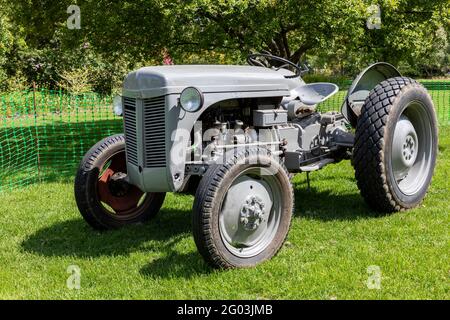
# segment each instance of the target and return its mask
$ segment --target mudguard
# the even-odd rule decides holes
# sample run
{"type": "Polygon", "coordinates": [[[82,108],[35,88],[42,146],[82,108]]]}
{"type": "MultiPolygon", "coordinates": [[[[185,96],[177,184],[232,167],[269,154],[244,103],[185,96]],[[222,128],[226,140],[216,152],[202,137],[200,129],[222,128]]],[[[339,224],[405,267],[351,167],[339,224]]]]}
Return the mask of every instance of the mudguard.
{"type": "Polygon", "coordinates": [[[401,76],[400,72],[392,65],[384,62],[381,62],[373,64],[364,70],[356,77],[348,91],[347,95],[341,108],[341,112],[354,128],[356,127],[357,119],[360,115],[361,109],[367,97],[372,89],[379,83],[387,79],[394,77],[401,76]]]}

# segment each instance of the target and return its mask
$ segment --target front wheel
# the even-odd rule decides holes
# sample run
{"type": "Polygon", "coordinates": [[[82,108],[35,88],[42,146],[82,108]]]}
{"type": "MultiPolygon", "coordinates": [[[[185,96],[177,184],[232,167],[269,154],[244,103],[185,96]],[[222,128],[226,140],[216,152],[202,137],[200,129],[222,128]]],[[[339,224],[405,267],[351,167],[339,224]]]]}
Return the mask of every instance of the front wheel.
{"type": "Polygon", "coordinates": [[[358,119],[356,131],[353,162],[358,186],[366,202],[374,209],[385,212],[399,211],[412,208],[420,204],[425,196],[431,181],[436,161],[438,140],[437,123],[436,116],[432,100],[424,87],[412,79],[403,77],[395,77],[382,82],[373,89],[362,108],[361,115],[358,119]]]}
{"type": "Polygon", "coordinates": [[[165,193],[145,193],[135,186],[128,183],[125,178],[127,173],[125,151],[125,139],[123,135],[115,135],[104,139],[96,144],[87,152],[80,165],[75,180],[75,199],[80,212],[83,217],[94,229],[103,230],[119,228],[125,225],[147,221],[158,213],[164,201],[165,193]]]}
{"type": "Polygon", "coordinates": [[[251,267],[273,257],[283,244],[288,232],[292,215],[294,197],[288,174],[284,166],[270,155],[266,149],[256,148],[241,152],[234,156],[225,164],[211,167],[202,179],[196,193],[193,212],[193,234],[198,250],[207,262],[214,267],[220,268],[251,267]]]}

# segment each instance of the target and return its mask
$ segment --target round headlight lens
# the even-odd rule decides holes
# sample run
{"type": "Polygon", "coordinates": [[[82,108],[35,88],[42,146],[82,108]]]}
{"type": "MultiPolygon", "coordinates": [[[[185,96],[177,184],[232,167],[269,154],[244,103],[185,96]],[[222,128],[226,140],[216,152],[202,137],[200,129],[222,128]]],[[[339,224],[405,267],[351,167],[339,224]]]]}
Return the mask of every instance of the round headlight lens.
{"type": "Polygon", "coordinates": [[[114,97],[113,102],[113,106],[114,114],[118,116],[122,116],[123,114],[122,97],[119,95],[118,95],[114,97]]]}
{"type": "Polygon", "coordinates": [[[188,87],[183,90],[180,97],[180,103],[183,109],[189,112],[194,112],[198,110],[202,107],[203,101],[203,97],[200,91],[197,89],[193,87],[188,87]]]}

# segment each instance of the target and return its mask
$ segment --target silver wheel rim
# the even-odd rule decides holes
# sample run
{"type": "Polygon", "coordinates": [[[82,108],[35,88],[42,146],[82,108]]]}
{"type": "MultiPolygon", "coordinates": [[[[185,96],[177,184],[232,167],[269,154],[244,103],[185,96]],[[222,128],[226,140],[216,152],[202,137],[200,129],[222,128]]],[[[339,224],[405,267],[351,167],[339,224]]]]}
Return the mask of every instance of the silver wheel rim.
{"type": "Polygon", "coordinates": [[[400,191],[406,195],[414,195],[423,187],[427,180],[431,167],[432,161],[432,136],[431,119],[424,105],[417,101],[412,101],[403,111],[396,125],[394,132],[391,157],[392,172],[395,181],[400,191]]]}
{"type": "Polygon", "coordinates": [[[227,249],[233,254],[238,257],[247,258],[257,255],[266,249],[275,237],[280,223],[282,210],[281,187],[275,176],[268,170],[264,168],[251,168],[242,172],[234,181],[228,190],[222,203],[221,210],[219,216],[219,228],[222,240],[227,249]]]}

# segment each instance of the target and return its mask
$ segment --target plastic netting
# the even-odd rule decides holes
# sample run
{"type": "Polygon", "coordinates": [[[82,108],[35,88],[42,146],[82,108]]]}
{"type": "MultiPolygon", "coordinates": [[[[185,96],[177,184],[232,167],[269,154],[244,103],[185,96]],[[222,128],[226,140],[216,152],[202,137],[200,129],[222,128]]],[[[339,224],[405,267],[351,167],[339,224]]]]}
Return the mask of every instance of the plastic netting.
{"type": "MultiPolygon", "coordinates": [[[[426,81],[420,81],[427,89],[432,98],[436,109],[438,120],[440,125],[450,125],[450,81],[426,81]]],[[[320,111],[331,111],[340,110],[342,104],[347,94],[347,90],[351,83],[350,82],[345,85],[344,90],[341,90],[335,95],[318,106],[320,111]]]]}
{"type": "Polygon", "coordinates": [[[122,119],[113,114],[111,104],[111,97],[106,97],[91,93],[79,95],[71,95],[56,91],[42,89],[34,92],[30,91],[6,94],[0,97],[1,122],[0,127],[0,191],[27,185],[31,183],[58,180],[72,177],[81,158],[90,147],[102,138],[122,131],[122,119]]]}
{"type": "MultiPolygon", "coordinates": [[[[122,118],[115,116],[112,111],[112,97],[90,93],[79,95],[72,95],[59,91],[41,89],[22,92],[0,94],[0,192],[38,182],[42,182],[73,178],[75,172],[79,162],[86,151],[103,137],[122,132],[122,118]]],[[[423,82],[429,91],[435,103],[440,125],[450,125],[450,81],[440,82],[423,82]]],[[[346,90],[342,90],[319,106],[319,111],[326,111],[339,110],[346,94],[346,90]]]]}

